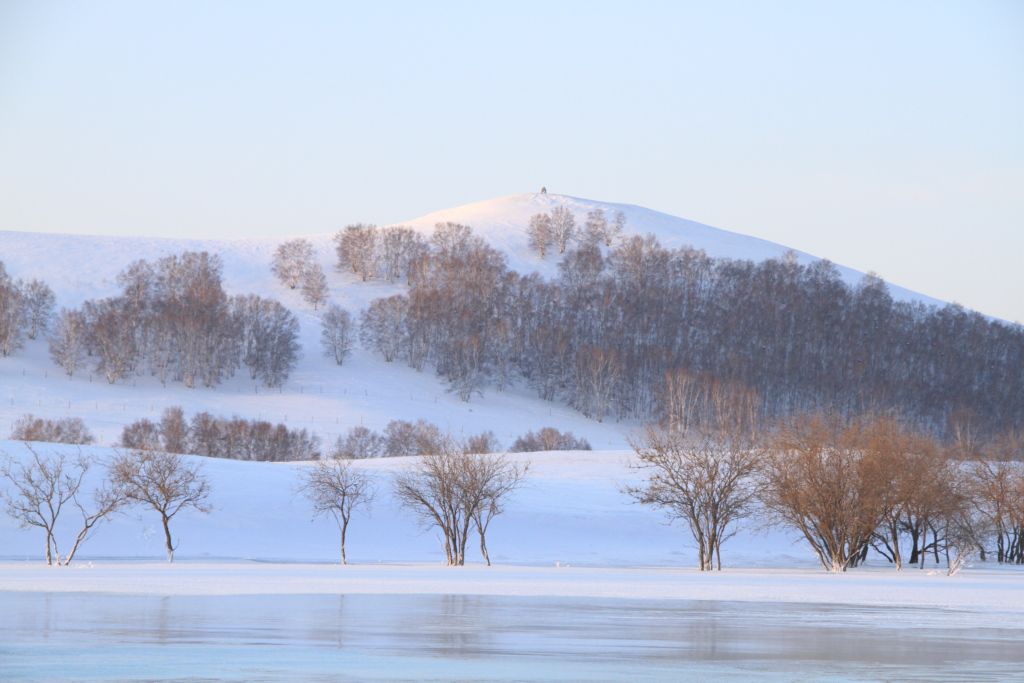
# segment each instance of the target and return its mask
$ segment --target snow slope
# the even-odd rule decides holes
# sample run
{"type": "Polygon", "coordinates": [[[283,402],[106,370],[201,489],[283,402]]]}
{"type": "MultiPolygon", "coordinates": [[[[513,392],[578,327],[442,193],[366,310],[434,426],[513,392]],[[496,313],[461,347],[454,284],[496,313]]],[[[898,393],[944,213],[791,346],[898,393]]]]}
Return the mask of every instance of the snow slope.
{"type": "MultiPolygon", "coordinates": [[[[269,267],[274,248],[284,239],[193,240],[0,232],[0,259],[14,278],[45,280],[55,290],[59,306],[76,306],[86,299],[116,294],[116,275],[135,258],[154,259],[185,250],[209,250],[223,258],[225,288],[232,294],[250,292],[279,299],[299,316],[304,355],[286,387],[269,393],[247,381],[243,372],[215,389],[187,389],[179,385],[161,386],[150,377],[138,377],[112,386],[84,371],[71,379],[64,377],[48,357],[45,341],[30,342],[14,356],[0,359],[0,437],[8,435],[15,419],[28,412],[47,417],[82,416],[105,445],[117,442],[122,426],[142,417],[157,418],[165,406],[182,405],[188,415],[205,409],[215,414],[262,418],[308,428],[330,441],[359,423],[379,430],[391,419],[426,419],[459,435],[491,429],[506,446],[526,430],[553,424],[588,438],[595,448],[623,448],[636,424],[598,424],[561,405],[543,402],[526,389],[514,389],[501,393],[491,390],[467,404],[460,401],[430,372],[418,373],[399,364],[388,364],[360,349],[340,369],[320,354],[318,314],[272,276],[269,267]]],[[[528,249],[525,228],[531,215],[564,204],[583,222],[588,211],[598,206],[611,215],[620,210],[628,217],[627,233],[652,234],[668,246],[693,245],[715,256],[761,259],[785,254],[785,247],[634,206],[606,203],[558,195],[519,194],[440,211],[403,223],[429,234],[436,222],[462,222],[506,254],[511,268],[551,275],[558,269],[555,254],[542,261],[528,249]]],[[[332,301],[356,312],[375,298],[401,291],[401,286],[376,282],[364,283],[333,269],[334,257],[331,235],[310,235],[328,277],[332,301]]],[[[926,297],[894,287],[894,296],[929,301],[926,297]]],[[[862,274],[841,267],[842,274],[850,283],[859,280],[862,274]]],[[[799,253],[798,258],[808,262],[815,257],[799,253]]]]}

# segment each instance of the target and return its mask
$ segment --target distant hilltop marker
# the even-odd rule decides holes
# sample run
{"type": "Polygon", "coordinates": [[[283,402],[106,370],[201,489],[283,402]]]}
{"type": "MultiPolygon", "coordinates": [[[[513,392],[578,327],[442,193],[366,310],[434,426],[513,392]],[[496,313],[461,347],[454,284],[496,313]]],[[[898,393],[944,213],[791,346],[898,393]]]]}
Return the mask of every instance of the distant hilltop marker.
{"type": "Polygon", "coordinates": [[[542,186],[541,191],[540,189],[540,194],[547,194],[547,190],[545,186],[542,186]]]}

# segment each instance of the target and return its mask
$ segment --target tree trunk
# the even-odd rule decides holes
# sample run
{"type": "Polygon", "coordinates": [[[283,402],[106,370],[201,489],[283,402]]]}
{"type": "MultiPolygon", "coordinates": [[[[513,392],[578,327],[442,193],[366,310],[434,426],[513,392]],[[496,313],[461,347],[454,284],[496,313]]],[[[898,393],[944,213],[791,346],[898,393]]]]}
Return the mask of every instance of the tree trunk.
{"type": "Polygon", "coordinates": [[[347,565],[346,550],[346,537],[348,521],[344,520],[341,526],[340,541],[340,557],[342,565],[347,565]]]}
{"type": "Polygon", "coordinates": [[[166,516],[162,516],[162,523],[165,536],[166,550],[169,564],[173,562],[174,554],[174,548],[171,535],[169,528],[169,521],[166,516]]]}
{"type": "Polygon", "coordinates": [[[486,562],[486,566],[491,566],[491,563],[487,549],[485,539],[485,535],[482,531],[480,534],[480,547],[482,555],[486,562]]]}

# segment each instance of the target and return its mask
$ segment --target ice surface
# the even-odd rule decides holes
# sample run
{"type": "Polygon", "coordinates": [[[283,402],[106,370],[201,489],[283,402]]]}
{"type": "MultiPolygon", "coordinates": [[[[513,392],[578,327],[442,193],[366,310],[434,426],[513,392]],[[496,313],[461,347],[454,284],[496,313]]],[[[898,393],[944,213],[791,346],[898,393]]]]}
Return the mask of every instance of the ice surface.
{"type": "Polygon", "coordinates": [[[241,596],[212,598],[26,593],[4,596],[6,617],[0,624],[0,660],[6,682],[66,680],[99,681],[204,680],[242,681],[431,680],[534,680],[559,681],[666,680],[1005,680],[1019,673],[1024,625],[995,625],[982,613],[804,604],[612,600],[444,595],[241,596]]]}

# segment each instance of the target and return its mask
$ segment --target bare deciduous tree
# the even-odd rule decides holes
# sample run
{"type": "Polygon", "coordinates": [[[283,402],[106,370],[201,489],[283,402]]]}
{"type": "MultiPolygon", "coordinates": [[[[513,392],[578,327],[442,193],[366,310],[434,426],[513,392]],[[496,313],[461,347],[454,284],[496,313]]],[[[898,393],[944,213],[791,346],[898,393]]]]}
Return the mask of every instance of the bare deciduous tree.
{"type": "Polygon", "coordinates": [[[373,277],[377,270],[377,255],[376,251],[378,234],[377,226],[358,224],[347,227],[335,236],[336,249],[339,268],[348,268],[365,282],[373,277]]]}
{"type": "Polygon", "coordinates": [[[23,330],[25,303],[23,293],[18,283],[13,281],[6,272],[2,262],[0,262],[0,356],[7,356],[20,348],[23,342],[23,330]]]}
{"type": "Polygon", "coordinates": [[[489,564],[485,535],[491,520],[501,512],[503,499],[519,485],[526,471],[526,466],[519,466],[498,455],[470,455],[450,440],[439,452],[423,456],[411,470],[398,475],[395,480],[395,494],[401,504],[414,512],[427,527],[437,527],[443,536],[446,561],[449,566],[460,566],[465,564],[465,550],[471,528],[475,527],[480,535],[482,554],[489,564]]]}
{"type": "Polygon", "coordinates": [[[537,252],[543,260],[546,256],[547,250],[554,240],[551,217],[545,213],[538,213],[531,217],[527,233],[530,247],[537,252]]]}
{"type": "Polygon", "coordinates": [[[172,540],[170,522],[181,510],[191,508],[206,514],[212,509],[208,502],[210,485],[197,464],[192,463],[184,456],[165,452],[145,451],[134,451],[117,457],[112,464],[111,473],[113,483],[128,501],[150,507],[160,515],[165,541],[168,562],[173,562],[176,547],[172,540]]]}
{"type": "Polygon", "coordinates": [[[319,461],[304,473],[303,478],[302,490],[312,503],[315,516],[330,515],[337,523],[340,535],[340,564],[347,564],[346,549],[346,536],[352,513],[357,508],[368,505],[374,496],[374,491],[369,476],[353,468],[350,462],[334,458],[326,461],[319,461]]]}
{"type": "Polygon", "coordinates": [[[28,328],[27,333],[28,338],[34,340],[40,334],[47,334],[52,317],[55,303],[55,297],[51,288],[45,283],[34,278],[23,287],[24,307],[25,320],[28,328]]]}
{"type": "Polygon", "coordinates": [[[649,427],[643,440],[633,447],[639,457],[639,468],[650,473],[643,486],[629,487],[625,491],[638,502],[664,509],[671,519],[685,521],[698,548],[698,566],[701,571],[721,570],[721,547],[736,531],[736,522],[751,514],[756,496],[755,477],[763,457],[762,450],[749,440],[736,434],[666,431],[649,427]]]}
{"type": "Polygon", "coordinates": [[[272,264],[272,269],[275,275],[286,285],[291,289],[295,289],[300,283],[304,275],[313,263],[314,259],[314,247],[308,240],[299,238],[282,243],[275,251],[272,264]]]}
{"type": "Polygon", "coordinates": [[[571,211],[566,206],[557,206],[551,212],[551,227],[553,239],[559,250],[559,254],[564,254],[568,245],[576,236],[576,228],[575,219],[571,211]]]}
{"type": "Polygon", "coordinates": [[[95,490],[92,504],[88,509],[82,501],[84,480],[93,462],[80,454],[71,461],[62,453],[46,456],[25,444],[30,457],[18,460],[6,457],[0,466],[0,476],[11,484],[12,490],[7,493],[7,512],[24,527],[37,527],[45,532],[47,565],[69,565],[80,546],[92,533],[97,525],[121,507],[126,502],[120,491],[106,482],[95,490]],[[62,558],[57,537],[57,524],[67,506],[74,506],[81,515],[81,526],[66,555],[62,558]]]}
{"type": "Polygon", "coordinates": [[[765,460],[764,477],[760,485],[762,500],[782,523],[798,530],[809,543],[825,569],[832,572],[842,572],[859,562],[882,519],[885,509],[885,483],[878,460],[862,448],[857,429],[818,415],[801,415],[792,419],[779,431],[765,460]]]}
{"type": "Polygon", "coordinates": [[[303,274],[301,284],[302,294],[305,301],[310,304],[317,310],[319,305],[327,301],[329,292],[326,277],[321,266],[317,263],[312,263],[303,274]]]}
{"type": "Polygon", "coordinates": [[[333,303],[325,312],[321,320],[321,344],[325,355],[333,359],[340,366],[352,351],[354,338],[354,324],[351,316],[348,311],[333,303]]]}
{"type": "Polygon", "coordinates": [[[608,223],[603,209],[599,208],[595,208],[588,212],[583,232],[584,236],[583,241],[593,244],[600,244],[605,242],[608,231],[608,223]]]}
{"type": "Polygon", "coordinates": [[[503,454],[478,454],[463,456],[467,458],[465,493],[468,500],[467,508],[479,536],[480,550],[487,566],[492,566],[486,540],[486,535],[492,520],[503,512],[505,500],[510,493],[520,486],[529,468],[528,464],[520,465],[510,462],[503,454]]]}
{"type": "Polygon", "coordinates": [[[64,370],[69,377],[73,375],[81,363],[85,352],[87,329],[86,319],[82,313],[76,310],[62,309],[58,317],[56,327],[49,343],[49,348],[51,359],[64,370]]]}

